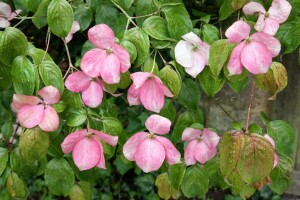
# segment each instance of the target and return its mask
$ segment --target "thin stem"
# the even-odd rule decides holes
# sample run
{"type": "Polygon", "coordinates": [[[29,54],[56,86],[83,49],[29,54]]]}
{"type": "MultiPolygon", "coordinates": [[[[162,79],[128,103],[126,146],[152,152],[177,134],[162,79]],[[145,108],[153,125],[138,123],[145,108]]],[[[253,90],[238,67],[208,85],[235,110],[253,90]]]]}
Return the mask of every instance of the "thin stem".
{"type": "Polygon", "coordinates": [[[126,11],[113,0],[110,1],[117,7],[117,8],[121,10],[123,14],[127,17],[134,26],[138,27],[136,23],[131,19],[133,18],[129,16],[126,11]]]}
{"type": "Polygon", "coordinates": [[[219,20],[219,26],[220,26],[219,30],[220,34],[220,38],[223,39],[223,33],[222,28],[222,24],[219,20]]]}
{"type": "Polygon", "coordinates": [[[237,120],[235,120],[229,112],[215,99],[213,99],[217,106],[221,108],[221,109],[233,122],[237,122],[237,120]]]}
{"type": "Polygon", "coordinates": [[[158,11],[155,11],[155,12],[145,15],[132,17],[130,18],[135,19],[142,18],[152,16],[158,13],[158,11]]]}
{"type": "Polygon", "coordinates": [[[63,78],[65,79],[69,72],[72,68],[75,68],[72,63],[69,51],[65,38],[62,38],[62,39],[64,43],[68,59],[69,65],[68,69],[63,78]]]}
{"type": "Polygon", "coordinates": [[[249,125],[250,117],[252,102],[255,89],[256,85],[254,81],[250,94],[250,98],[248,108],[248,110],[246,122],[245,133],[247,134],[249,131],[249,125]]]}
{"type": "Polygon", "coordinates": [[[21,19],[15,26],[14,24],[14,28],[15,28],[19,25],[24,21],[27,19],[21,19]]]}
{"type": "Polygon", "coordinates": [[[168,63],[163,57],[161,53],[157,50],[159,55],[160,55],[161,58],[164,64],[165,65],[169,64],[168,63]]]}
{"type": "Polygon", "coordinates": [[[10,139],[9,137],[8,145],[8,149],[11,150],[12,150],[13,142],[18,129],[20,125],[18,122],[16,128],[14,131],[12,136],[11,137],[10,139]]]}
{"type": "Polygon", "coordinates": [[[128,18],[127,21],[126,27],[124,33],[124,35],[127,31],[130,23],[129,24],[130,20],[128,18]]]}
{"type": "Polygon", "coordinates": [[[157,50],[155,50],[154,58],[153,61],[153,65],[151,71],[152,74],[155,66],[156,56],[157,54],[157,50]]]}
{"type": "Polygon", "coordinates": [[[23,20],[37,18],[35,17],[29,17],[25,16],[17,17],[18,16],[13,17],[2,15],[0,15],[1,18],[5,18],[18,19],[22,19],[23,20]]]}
{"type": "Polygon", "coordinates": [[[46,42],[46,47],[45,52],[42,59],[41,64],[43,62],[47,54],[49,48],[51,33],[49,27],[47,31],[46,42]]]}

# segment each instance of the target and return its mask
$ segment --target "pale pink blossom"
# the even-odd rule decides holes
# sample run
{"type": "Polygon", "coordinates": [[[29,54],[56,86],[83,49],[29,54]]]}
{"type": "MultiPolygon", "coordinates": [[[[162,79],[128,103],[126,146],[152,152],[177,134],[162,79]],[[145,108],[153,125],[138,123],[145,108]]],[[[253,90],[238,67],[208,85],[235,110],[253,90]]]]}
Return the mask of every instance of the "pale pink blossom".
{"type": "Polygon", "coordinates": [[[257,21],[254,27],[258,31],[262,31],[271,35],[275,35],[279,28],[279,24],[283,23],[287,20],[292,8],[291,4],[286,0],[273,0],[272,4],[267,13],[265,9],[260,3],[254,2],[250,2],[243,7],[243,12],[247,15],[252,15],[256,13],[260,13],[257,21]]]}
{"type": "Polygon", "coordinates": [[[171,97],[173,97],[173,95],[169,89],[162,82],[159,78],[152,73],[148,72],[137,72],[130,75],[132,80],[133,80],[133,84],[129,87],[127,98],[130,105],[138,105],[142,104],[146,109],[150,111],[159,113],[162,108],[163,108],[164,104],[164,96],[171,97]]]}
{"type": "Polygon", "coordinates": [[[216,133],[206,128],[202,130],[191,128],[186,128],[183,132],[182,136],[182,140],[188,142],[184,152],[184,156],[185,162],[187,166],[196,164],[197,161],[202,164],[204,164],[215,156],[217,152],[217,146],[219,142],[220,138],[216,133]]]}
{"type": "Polygon", "coordinates": [[[278,156],[278,155],[275,150],[277,150],[274,148],[276,148],[274,140],[267,134],[265,134],[264,137],[271,143],[274,150],[274,161],[273,168],[277,165],[279,161],[278,156]]]}
{"type": "Polygon", "coordinates": [[[120,73],[125,73],[130,67],[130,56],[126,49],[116,43],[114,34],[111,28],[104,24],[99,24],[89,29],[88,34],[89,41],[96,47],[84,54],[81,63],[81,68],[88,76],[92,77],[96,77],[100,76],[106,83],[110,84],[119,83],[120,79],[120,73]]]}
{"type": "Polygon", "coordinates": [[[118,141],[118,136],[112,136],[103,132],[92,129],[84,129],[73,132],[66,137],[61,145],[61,147],[64,153],[68,153],[72,152],[72,156],[75,164],[79,169],[81,171],[90,169],[96,167],[106,169],[104,153],[101,141],[105,142],[112,146],[116,146],[118,141]]]}
{"type": "Polygon", "coordinates": [[[67,35],[65,39],[66,41],[66,43],[68,43],[72,40],[73,36],[73,34],[80,30],[80,26],[78,22],[74,20],[70,31],[68,35],[67,35]]]}
{"type": "Polygon", "coordinates": [[[58,128],[59,124],[59,117],[55,109],[50,104],[55,104],[59,101],[60,97],[60,93],[59,93],[58,89],[52,86],[46,86],[37,93],[41,98],[41,99],[35,96],[31,96],[20,94],[13,94],[13,100],[12,105],[17,112],[17,119],[22,126],[26,128],[32,128],[38,125],[43,131],[49,132],[54,131],[58,128]]]}
{"type": "Polygon", "coordinates": [[[0,2],[0,28],[5,28],[10,26],[10,21],[15,17],[22,11],[20,9],[16,10],[13,12],[10,6],[7,4],[3,2],[0,2]]]}
{"type": "Polygon", "coordinates": [[[102,101],[103,95],[103,91],[105,91],[104,87],[101,81],[97,78],[93,78],[80,71],[77,71],[68,76],[68,77],[65,82],[65,85],[67,89],[73,92],[82,92],[82,99],[85,105],[90,106],[88,107],[94,108],[100,105],[102,101]]]}
{"type": "Polygon", "coordinates": [[[164,137],[156,135],[154,134],[166,134],[170,131],[171,121],[161,116],[157,115],[151,115],[147,120],[145,124],[150,133],[144,132],[139,132],[130,137],[123,147],[123,151],[124,155],[127,159],[131,161],[135,161],[139,168],[146,172],[146,173],[158,170],[166,159],[169,165],[172,165],[180,162],[180,153],[171,142],[170,140],[164,137]]]}
{"type": "Polygon", "coordinates": [[[176,62],[183,66],[186,72],[193,77],[196,78],[197,75],[204,69],[205,65],[208,65],[209,54],[210,46],[206,42],[202,42],[200,38],[195,34],[193,32],[189,32],[181,37],[185,40],[180,40],[175,47],[175,56],[176,62]]]}
{"type": "Polygon", "coordinates": [[[228,28],[225,33],[226,36],[231,43],[239,43],[233,50],[230,57],[227,67],[230,75],[242,74],[243,65],[251,74],[257,74],[266,73],[272,63],[272,58],[277,56],[280,52],[281,48],[281,44],[277,39],[270,35],[266,33],[262,32],[257,32],[249,36],[250,32],[250,25],[243,21],[237,21],[228,28]]]}

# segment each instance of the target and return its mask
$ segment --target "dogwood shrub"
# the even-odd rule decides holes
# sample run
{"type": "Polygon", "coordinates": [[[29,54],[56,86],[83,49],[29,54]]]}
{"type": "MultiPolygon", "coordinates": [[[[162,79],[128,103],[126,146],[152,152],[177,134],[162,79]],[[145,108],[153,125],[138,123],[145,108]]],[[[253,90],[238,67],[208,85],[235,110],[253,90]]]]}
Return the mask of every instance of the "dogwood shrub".
{"type": "Polygon", "coordinates": [[[299,34],[300,23],[298,2],[284,0],[262,1],[228,0],[218,1],[144,0],[112,0],[108,1],[92,0],[18,0],[0,2],[0,87],[1,93],[0,110],[1,118],[0,169],[0,199],[51,198],[55,196],[68,196],[72,199],[124,199],[191,198],[204,197],[210,188],[230,189],[233,195],[239,195],[244,199],[252,196],[256,190],[261,190],[264,185],[268,185],[274,193],[281,194],[291,185],[289,174],[292,170],[291,156],[294,152],[295,138],[292,127],[285,121],[268,119],[264,113],[260,114],[264,125],[250,124],[252,96],[255,88],[272,91],[272,99],[287,86],[287,71],[279,61],[279,55],[293,52],[300,45],[299,34]],[[226,82],[236,92],[243,91],[249,79],[252,86],[247,116],[243,119],[246,124],[239,124],[234,120],[232,128],[224,133],[218,131],[221,127],[209,127],[200,99],[200,87],[212,100],[226,82]]]}

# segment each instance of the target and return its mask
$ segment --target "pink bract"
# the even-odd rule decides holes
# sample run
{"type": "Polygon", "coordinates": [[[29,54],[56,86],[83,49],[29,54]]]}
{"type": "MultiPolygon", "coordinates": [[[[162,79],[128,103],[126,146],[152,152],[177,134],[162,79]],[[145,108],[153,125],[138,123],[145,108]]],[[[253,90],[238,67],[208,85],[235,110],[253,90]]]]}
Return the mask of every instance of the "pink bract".
{"type": "Polygon", "coordinates": [[[102,102],[104,87],[100,80],[97,78],[92,78],[80,71],[77,71],[68,76],[68,77],[65,82],[65,85],[67,89],[73,92],[82,92],[82,99],[84,103],[88,106],[92,108],[99,106],[102,102]]]}
{"type": "Polygon", "coordinates": [[[13,12],[10,6],[7,4],[3,2],[0,2],[0,28],[5,28],[10,26],[10,21],[15,17],[22,11],[20,10],[16,10],[13,12]]]}
{"type": "Polygon", "coordinates": [[[220,138],[216,133],[206,128],[202,131],[198,129],[190,128],[186,128],[183,132],[182,136],[182,140],[188,142],[188,143],[184,152],[184,156],[185,162],[187,166],[191,165],[196,164],[197,161],[202,164],[204,164],[209,160],[215,156],[217,152],[217,146],[219,142],[220,138]]]}
{"type": "Polygon", "coordinates": [[[74,20],[70,31],[66,38],[65,37],[66,43],[68,43],[72,40],[73,36],[73,34],[80,30],[80,26],[78,22],[74,20]]]}
{"type": "Polygon", "coordinates": [[[127,159],[131,161],[135,161],[139,168],[140,168],[146,173],[158,170],[161,166],[164,160],[166,159],[169,165],[175,164],[180,162],[180,153],[171,142],[170,140],[162,136],[154,135],[154,133],[159,134],[166,134],[166,131],[170,129],[171,124],[169,120],[161,116],[157,115],[151,115],[146,122],[146,126],[152,133],[150,134],[146,132],[139,132],[135,134],[127,140],[123,147],[123,151],[124,155],[127,159]],[[158,120],[162,121],[157,125],[154,123],[159,121],[158,120]]]}
{"type": "Polygon", "coordinates": [[[189,32],[181,37],[185,40],[180,40],[177,44],[175,48],[175,56],[176,62],[183,66],[188,74],[195,78],[204,68],[208,63],[210,46],[205,42],[202,42],[200,38],[195,34],[193,32],[189,32]]]}
{"type": "Polygon", "coordinates": [[[261,32],[257,32],[250,36],[249,37],[251,27],[245,22],[243,21],[237,21],[228,28],[225,33],[226,36],[231,43],[239,43],[233,50],[228,63],[227,67],[230,75],[242,74],[243,65],[251,74],[257,74],[266,73],[272,63],[272,58],[277,56],[280,52],[281,46],[280,42],[275,38],[267,33],[261,32]]]}
{"type": "Polygon", "coordinates": [[[90,77],[96,77],[100,76],[106,83],[111,84],[118,83],[120,80],[120,73],[125,73],[130,67],[130,56],[128,52],[121,46],[114,42],[115,37],[113,32],[111,28],[104,24],[99,24],[89,29],[88,34],[89,40],[96,48],[89,51],[83,56],[81,63],[81,69],[90,77]]]}
{"type": "Polygon", "coordinates": [[[272,4],[267,13],[265,9],[262,4],[260,4],[256,2],[251,2],[247,4],[243,7],[243,12],[247,15],[252,15],[256,13],[259,13],[258,21],[256,22],[255,26],[254,26],[257,31],[261,31],[271,35],[275,35],[279,28],[279,24],[281,24],[287,20],[292,8],[292,7],[288,1],[284,0],[273,0],[272,4]]]}
{"type": "Polygon", "coordinates": [[[32,128],[38,125],[42,130],[47,132],[54,131],[58,128],[59,124],[59,117],[55,109],[50,106],[51,104],[55,104],[59,101],[60,97],[60,93],[59,93],[58,89],[52,86],[46,86],[37,93],[42,99],[35,96],[31,96],[20,94],[14,94],[12,103],[14,108],[17,112],[17,118],[21,125],[26,128],[32,128]]]}
{"type": "Polygon", "coordinates": [[[112,146],[116,146],[118,141],[118,136],[112,136],[103,132],[92,129],[86,130],[88,129],[79,130],[74,132],[70,134],[66,137],[61,145],[61,147],[64,153],[69,153],[73,151],[72,155],[75,164],[79,169],[80,171],[87,170],[92,168],[97,167],[105,169],[105,161],[103,149],[102,145],[100,141],[101,140],[111,145],[112,146]]]}
{"type": "Polygon", "coordinates": [[[148,72],[137,72],[130,75],[133,82],[128,91],[128,95],[127,98],[130,106],[131,105],[138,105],[143,104],[143,105],[146,109],[150,111],[159,113],[162,108],[163,108],[164,104],[164,96],[171,97],[173,97],[173,95],[169,89],[165,86],[159,78],[152,73],[148,72]]]}
{"type": "Polygon", "coordinates": [[[276,148],[274,140],[267,134],[265,134],[264,137],[271,143],[273,148],[274,148],[274,160],[273,168],[278,164],[279,160],[278,155],[275,150],[276,150],[275,147],[276,148]]]}

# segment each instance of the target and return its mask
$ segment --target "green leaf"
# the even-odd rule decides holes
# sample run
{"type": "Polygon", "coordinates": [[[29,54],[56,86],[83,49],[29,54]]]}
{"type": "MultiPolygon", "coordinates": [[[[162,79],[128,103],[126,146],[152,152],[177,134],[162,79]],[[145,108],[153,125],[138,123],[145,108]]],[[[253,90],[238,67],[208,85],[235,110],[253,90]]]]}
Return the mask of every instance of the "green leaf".
{"type": "Polygon", "coordinates": [[[35,65],[37,66],[41,64],[44,58],[45,61],[49,61],[54,62],[49,54],[47,53],[43,50],[35,47],[33,44],[29,43],[28,44],[28,53],[32,59],[34,64],[35,65]]]}
{"type": "Polygon", "coordinates": [[[26,129],[26,131],[21,134],[19,143],[19,147],[21,155],[24,159],[30,162],[32,161],[40,160],[46,156],[50,142],[48,133],[42,131],[38,128],[35,128],[31,129],[26,129]]]}
{"type": "Polygon", "coordinates": [[[213,186],[221,188],[223,190],[229,188],[229,185],[224,182],[219,166],[218,159],[216,158],[214,158],[205,163],[204,168],[203,168],[209,179],[209,186],[211,187],[213,186]]]}
{"type": "Polygon", "coordinates": [[[75,180],[74,173],[68,162],[64,159],[61,159],[53,158],[47,165],[45,172],[45,182],[49,189],[51,193],[55,194],[56,195],[61,195],[65,196],[69,195],[70,191],[72,188],[75,180]]]}
{"type": "MultiPolygon", "coordinates": [[[[136,16],[141,16],[145,15],[150,14],[158,10],[158,8],[153,0],[145,0],[141,1],[136,1],[134,2],[135,6],[135,12],[136,16]]],[[[140,18],[136,19],[138,26],[140,26],[141,27],[146,18],[140,18]]]]}
{"type": "Polygon", "coordinates": [[[199,107],[200,99],[200,90],[196,82],[190,79],[185,79],[182,83],[182,87],[181,92],[178,98],[178,102],[183,105],[187,108],[193,109],[197,109],[199,107]]]}
{"type": "Polygon", "coordinates": [[[171,198],[171,192],[170,187],[169,178],[167,173],[163,173],[159,175],[158,175],[155,181],[155,185],[158,189],[158,194],[160,198],[167,200],[171,198]]]}
{"type": "Polygon", "coordinates": [[[95,17],[96,24],[106,23],[109,27],[113,27],[116,22],[118,18],[118,13],[117,9],[112,6],[103,4],[102,5],[98,5],[96,10],[95,17]]]}
{"type": "Polygon", "coordinates": [[[47,13],[48,7],[50,3],[53,0],[42,0],[37,9],[37,10],[33,16],[32,21],[35,26],[39,29],[47,25],[48,24],[47,17],[47,13]]]}
{"type": "Polygon", "coordinates": [[[282,64],[277,62],[273,62],[268,72],[263,74],[258,74],[256,77],[256,83],[259,89],[268,90],[272,92],[273,94],[274,95],[270,97],[269,100],[274,100],[276,99],[276,95],[286,87],[288,82],[288,77],[287,72],[285,68],[282,64]]]}
{"type": "Polygon", "coordinates": [[[19,177],[15,172],[11,172],[8,176],[6,186],[6,188],[10,195],[14,198],[25,198],[27,192],[26,185],[23,180],[19,178],[19,177]]]}
{"type": "Polygon", "coordinates": [[[229,0],[224,0],[224,1],[220,8],[219,13],[220,20],[224,20],[230,16],[233,12],[231,5],[229,0]]]}
{"type": "Polygon", "coordinates": [[[143,63],[141,68],[143,72],[151,72],[152,70],[153,74],[158,75],[159,69],[157,64],[150,56],[143,62],[145,63],[143,63]],[[152,69],[153,67],[153,71],[152,69]]]}
{"type": "Polygon", "coordinates": [[[12,80],[11,73],[10,74],[11,69],[10,67],[0,62],[0,91],[4,91],[9,89],[10,88],[12,84],[12,80]]]}
{"type": "Polygon", "coordinates": [[[83,31],[87,29],[91,23],[93,18],[93,13],[91,8],[89,7],[87,7],[83,4],[82,4],[75,8],[74,13],[74,19],[78,22],[80,26],[80,30],[83,31]]]}
{"type": "Polygon", "coordinates": [[[8,150],[5,148],[0,147],[0,176],[1,176],[5,169],[7,164],[8,158],[8,150]]]}
{"type": "Polygon", "coordinates": [[[271,172],[270,177],[270,178],[272,182],[269,186],[270,189],[275,193],[281,195],[286,191],[287,191],[289,187],[290,187],[292,183],[292,179],[285,173],[277,167],[271,172]]]}
{"type": "Polygon", "coordinates": [[[84,181],[82,181],[77,183],[72,187],[69,197],[70,195],[70,200],[91,200],[92,198],[92,191],[89,183],[84,181]]]}
{"type": "Polygon", "coordinates": [[[27,39],[23,32],[16,28],[11,27],[7,27],[3,32],[0,32],[0,61],[6,65],[11,65],[12,62],[14,58],[20,55],[26,55],[27,53],[27,48],[28,44],[27,39]]]}
{"type": "Polygon", "coordinates": [[[82,108],[82,102],[81,97],[79,93],[74,93],[70,91],[66,90],[64,90],[64,92],[61,98],[62,101],[70,107],[78,108],[82,108]]]}
{"type": "Polygon", "coordinates": [[[239,81],[234,81],[236,82],[229,81],[227,82],[231,89],[232,89],[236,92],[239,93],[243,91],[247,85],[248,81],[248,76],[245,77],[245,78],[239,81]]]}
{"type": "Polygon", "coordinates": [[[63,142],[64,138],[61,134],[59,135],[58,136],[54,138],[50,137],[50,144],[48,150],[48,152],[47,153],[52,156],[57,158],[61,158],[65,155],[64,154],[62,151],[61,145],[63,142]]]}
{"type": "Polygon", "coordinates": [[[79,126],[83,124],[87,119],[87,114],[85,110],[81,108],[72,108],[68,110],[66,118],[67,124],[68,126],[73,127],[79,126]]]}
{"type": "Polygon", "coordinates": [[[174,144],[177,144],[181,139],[182,133],[185,128],[188,127],[197,122],[195,119],[194,115],[190,112],[186,111],[180,115],[179,116],[175,125],[175,127],[171,136],[171,139],[174,144]]]}
{"type": "Polygon", "coordinates": [[[219,30],[218,28],[214,26],[209,24],[204,24],[206,25],[203,25],[202,29],[201,29],[203,37],[203,40],[209,44],[213,44],[215,41],[219,39],[219,30]]]}
{"type": "Polygon", "coordinates": [[[196,165],[193,166],[188,168],[185,174],[182,182],[181,189],[184,195],[189,198],[202,197],[204,197],[208,190],[209,184],[209,180],[203,169],[196,165]]]}
{"type": "Polygon", "coordinates": [[[71,29],[73,23],[74,17],[73,10],[70,4],[65,0],[52,0],[48,7],[47,16],[48,24],[51,31],[56,36],[65,38],[67,36],[71,29]]]}
{"type": "Polygon", "coordinates": [[[164,84],[165,85],[169,88],[173,95],[174,95],[173,98],[177,98],[181,91],[182,85],[182,83],[180,75],[174,70],[172,68],[170,65],[166,65],[163,69],[160,70],[158,76],[164,84]]]}
{"type": "Polygon", "coordinates": [[[51,85],[57,88],[60,92],[60,94],[63,94],[64,88],[64,83],[61,71],[59,67],[53,62],[49,61],[43,61],[39,66],[39,73],[42,79],[43,83],[47,86],[51,85]]]}
{"type": "Polygon", "coordinates": [[[295,142],[296,140],[294,131],[290,124],[285,121],[281,120],[277,120],[273,121],[270,121],[270,122],[266,124],[267,132],[274,141],[276,145],[276,149],[278,153],[289,156],[291,156],[295,150],[295,142]]]}
{"type": "Polygon", "coordinates": [[[123,41],[119,44],[122,46],[127,50],[130,56],[130,62],[132,63],[136,60],[137,56],[137,50],[135,46],[132,42],[125,40],[121,40],[123,41]]]}
{"type": "Polygon", "coordinates": [[[209,66],[212,73],[216,76],[218,76],[220,73],[227,60],[228,60],[233,49],[235,45],[235,44],[228,42],[228,40],[226,39],[221,39],[223,40],[218,40],[213,43],[212,44],[210,48],[209,66]]]}
{"type": "Polygon", "coordinates": [[[140,66],[149,56],[149,51],[150,43],[148,35],[141,29],[138,27],[134,27],[136,28],[132,28],[125,33],[123,38],[131,42],[135,45],[137,52],[137,59],[135,60],[135,64],[136,66],[140,66]]]}
{"type": "Polygon", "coordinates": [[[154,38],[158,40],[168,40],[169,36],[167,24],[167,21],[161,17],[157,16],[153,16],[148,18],[144,21],[142,28],[147,34],[154,38]]]}
{"type": "Polygon", "coordinates": [[[35,76],[34,67],[30,60],[28,59],[24,56],[18,56],[13,60],[12,65],[11,71],[14,88],[15,92],[18,93],[28,95],[32,95],[34,91],[35,85],[35,76]]]}
{"type": "Polygon", "coordinates": [[[271,171],[273,167],[274,159],[274,150],[271,144],[267,139],[260,135],[256,134],[252,134],[245,138],[244,148],[240,156],[237,166],[237,171],[241,177],[245,182],[249,184],[253,184],[259,181],[268,176],[271,171]]]}
{"type": "Polygon", "coordinates": [[[165,101],[164,106],[160,112],[160,115],[167,118],[173,122],[175,120],[176,116],[176,110],[173,103],[170,99],[165,99],[165,101]]]}
{"type": "Polygon", "coordinates": [[[238,131],[232,131],[224,134],[219,145],[220,159],[220,168],[222,173],[227,181],[235,186],[235,190],[238,190],[245,185],[243,182],[250,184],[254,184],[269,175],[273,167],[274,159],[274,150],[271,144],[267,139],[260,135],[256,134],[246,135],[238,131]]]}
{"type": "Polygon", "coordinates": [[[117,118],[109,117],[104,117],[102,120],[104,131],[106,133],[117,136],[121,135],[123,132],[123,127],[121,123],[117,118]]]}
{"type": "Polygon", "coordinates": [[[213,96],[222,88],[225,82],[225,79],[223,74],[221,74],[217,77],[213,75],[210,69],[206,67],[200,74],[199,77],[199,81],[202,88],[207,95],[212,97],[213,96]]]}
{"type": "Polygon", "coordinates": [[[300,43],[300,16],[299,18],[298,16],[293,18],[281,25],[277,33],[276,34],[276,39],[277,37],[280,41],[282,45],[282,49],[284,49],[283,53],[286,54],[291,53],[297,49],[299,47],[300,43]]]}
{"type": "Polygon", "coordinates": [[[165,14],[169,33],[172,39],[180,40],[182,35],[192,31],[193,27],[193,25],[189,15],[183,4],[177,4],[175,5],[167,5],[161,8],[162,12],[165,14]]]}
{"type": "Polygon", "coordinates": [[[34,12],[36,12],[39,6],[42,1],[43,0],[21,0],[26,7],[27,8],[31,11],[34,12]]]}
{"type": "Polygon", "coordinates": [[[4,139],[8,141],[9,139],[12,135],[14,131],[14,126],[12,122],[10,121],[8,121],[4,123],[1,128],[1,134],[2,134],[4,139]]]}
{"type": "Polygon", "coordinates": [[[128,10],[132,5],[134,1],[135,0],[116,0],[116,1],[123,9],[128,10]]]}
{"type": "Polygon", "coordinates": [[[169,175],[170,185],[176,189],[179,190],[180,186],[182,182],[186,171],[186,167],[184,163],[177,163],[179,164],[174,164],[169,166],[169,175]]]}

